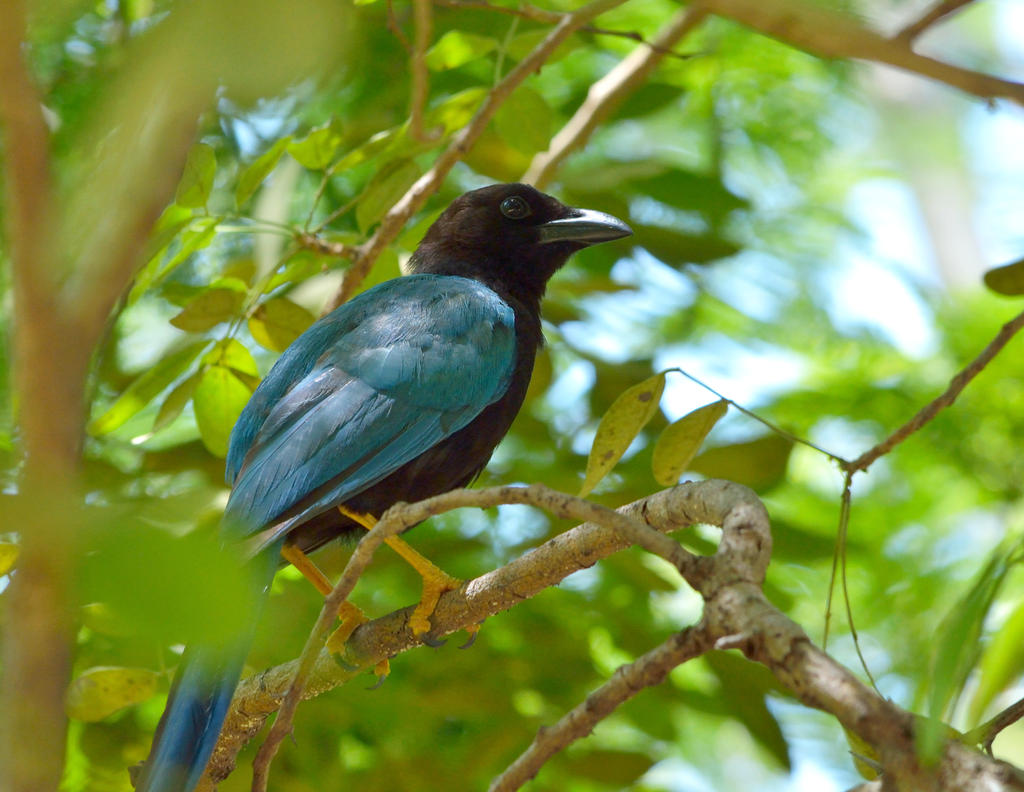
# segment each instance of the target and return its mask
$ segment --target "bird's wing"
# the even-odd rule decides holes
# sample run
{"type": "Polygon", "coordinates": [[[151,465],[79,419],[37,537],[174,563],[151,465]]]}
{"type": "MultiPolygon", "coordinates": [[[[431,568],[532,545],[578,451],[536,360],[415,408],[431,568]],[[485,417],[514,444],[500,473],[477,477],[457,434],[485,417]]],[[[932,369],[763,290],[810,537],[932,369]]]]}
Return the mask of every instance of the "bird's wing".
{"type": "Polygon", "coordinates": [[[303,500],[301,510],[290,515],[266,541],[271,541],[292,526],[365,490],[466,425],[507,390],[515,362],[514,316],[511,308],[486,287],[467,279],[426,275],[401,278],[373,289],[329,315],[298,339],[257,390],[235,428],[229,455],[229,476],[234,472],[234,486],[227,510],[230,529],[246,534],[258,531],[303,500]]]}

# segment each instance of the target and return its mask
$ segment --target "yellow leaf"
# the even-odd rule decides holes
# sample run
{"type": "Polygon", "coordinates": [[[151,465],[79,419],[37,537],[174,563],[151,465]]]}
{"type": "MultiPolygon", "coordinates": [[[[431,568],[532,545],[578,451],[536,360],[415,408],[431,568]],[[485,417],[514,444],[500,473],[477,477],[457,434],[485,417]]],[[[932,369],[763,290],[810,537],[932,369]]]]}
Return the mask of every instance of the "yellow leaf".
{"type": "Polygon", "coordinates": [[[728,404],[724,399],[695,410],[673,423],[662,432],[657,441],[653,451],[652,467],[655,480],[663,486],[674,486],[695,456],[712,428],[727,412],[728,404]]]}
{"type": "Polygon", "coordinates": [[[254,339],[262,346],[272,351],[282,352],[303,332],[313,323],[314,317],[308,310],[284,298],[268,300],[256,309],[249,320],[249,329],[254,339]]]}
{"type": "Polygon", "coordinates": [[[579,496],[586,496],[615,465],[640,431],[657,412],[665,383],[665,374],[661,372],[626,390],[615,400],[600,422],[588,460],[585,478],[579,496]]]}
{"type": "Polygon", "coordinates": [[[100,720],[122,708],[144,701],[156,693],[159,675],[147,669],[120,667],[95,667],[85,671],[72,682],[68,689],[65,702],[66,713],[70,718],[90,722],[100,720]]]}
{"type": "Polygon", "coordinates": [[[856,734],[849,730],[844,728],[844,732],[851,751],[855,767],[862,778],[871,781],[879,776],[877,766],[871,763],[880,761],[877,752],[865,741],[856,734]]]}
{"type": "Polygon", "coordinates": [[[0,543],[0,575],[4,575],[11,570],[15,563],[19,554],[19,546],[11,543],[0,543]]]}

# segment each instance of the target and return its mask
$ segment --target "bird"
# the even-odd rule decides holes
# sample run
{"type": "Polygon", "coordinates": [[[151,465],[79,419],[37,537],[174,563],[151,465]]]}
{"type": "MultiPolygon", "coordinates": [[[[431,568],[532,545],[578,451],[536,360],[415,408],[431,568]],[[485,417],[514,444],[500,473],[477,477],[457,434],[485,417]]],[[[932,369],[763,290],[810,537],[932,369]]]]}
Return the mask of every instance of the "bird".
{"type": "MultiPolygon", "coordinates": [[[[139,792],[190,792],[201,778],[219,735],[270,584],[283,558],[301,566],[306,555],[332,540],[357,536],[394,503],[416,501],[469,484],[482,470],[523,404],[542,337],[541,302],[548,281],[575,251],[633,233],[623,221],[599,211],[571,207],[527,184],[492,184],[460,195],[433,223],[408,261],[407,274],[370,288],[315,322],[284,351],[252,395],[232,430],[226,462],[226,479],[231,488],[222,523],[223,542],[246,546],[252,602],[243,625],[230,626],[220,645],[189,646],[182,657],[148,758],[136,778],[139,792]]],[[[458,583],[427,562],[422,570],[425,595],[409,623],[415,634],[424,635],[438,594],[458,583]]]]}

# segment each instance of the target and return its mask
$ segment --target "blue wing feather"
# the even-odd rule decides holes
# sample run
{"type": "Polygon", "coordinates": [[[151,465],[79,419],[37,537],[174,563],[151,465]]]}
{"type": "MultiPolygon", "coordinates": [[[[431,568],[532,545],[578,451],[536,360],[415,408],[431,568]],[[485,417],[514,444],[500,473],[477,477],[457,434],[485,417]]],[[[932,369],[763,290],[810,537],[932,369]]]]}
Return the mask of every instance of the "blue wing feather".
{"type": "Polygon", "coordinates": [[[390,281],[362,294],[315,324],[291,346],[252,397],[233,431],[228,460],[228,478],[235,483],[227,511],[231,529],[253,534],[308,495],[332,481],[334,485],[279,527],[270,542],[294,525],[370,487],[467,424],[507,390],[516,359],[513,310],[494,293],[474,280],[449,276],[418,275],[390,281]]]}

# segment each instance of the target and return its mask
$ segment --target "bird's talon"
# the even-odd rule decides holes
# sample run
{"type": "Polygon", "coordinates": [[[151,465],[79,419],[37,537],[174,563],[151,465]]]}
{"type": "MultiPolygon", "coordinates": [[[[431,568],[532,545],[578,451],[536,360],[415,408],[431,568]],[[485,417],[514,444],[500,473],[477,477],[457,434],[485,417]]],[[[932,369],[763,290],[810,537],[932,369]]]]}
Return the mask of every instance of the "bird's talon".
{"type": "Polygon", "coordinates": [[[467,641],[458,647],[460,649],[468,649],[473,646],[479,634],[480,628],[482,623],[478,623],[465,628],[468,635],[467,641]]]}
{"type": "Polygon", "coordinates": [[[366,690],[373,691],[381,687],[388,677],[390,673],[390,667],[389,660],[386,659],[381,661],[374,667],[373,672],[377,678],[376,682],[366,690]]]}
{"type": "Polygon", "coordinates": [[[432,648],[439,648],[443,646],[447,643],[446,639],[437,638],[433,637],[428,634],[423,634],[419,636],[422,643],[432,648]]]}

